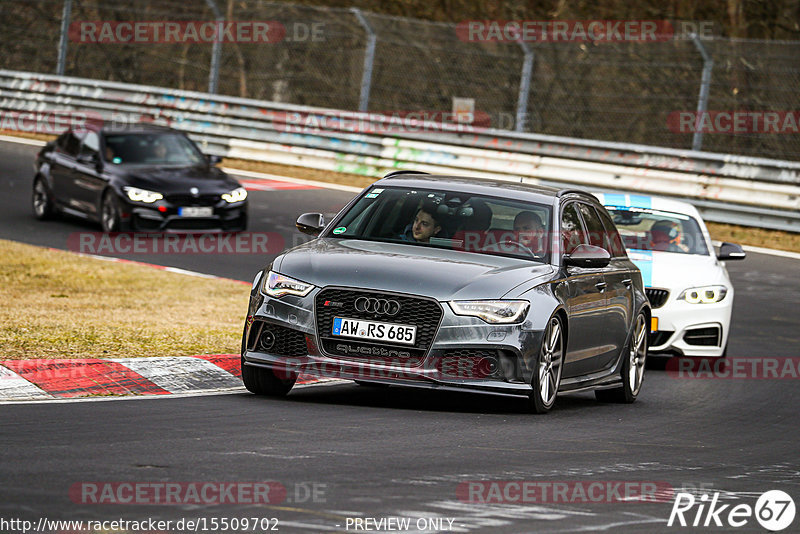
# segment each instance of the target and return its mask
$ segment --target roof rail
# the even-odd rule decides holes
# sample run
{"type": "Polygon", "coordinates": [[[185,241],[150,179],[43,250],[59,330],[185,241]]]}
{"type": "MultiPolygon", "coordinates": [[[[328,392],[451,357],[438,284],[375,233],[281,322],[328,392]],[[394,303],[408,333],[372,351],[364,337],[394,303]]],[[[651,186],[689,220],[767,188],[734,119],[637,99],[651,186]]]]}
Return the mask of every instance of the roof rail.
{"type": "Polygon", "coordinates": [[[386,178],[406,174],[431,174],[423,171],[405,170],[396,170],[390,172],[383,177],[386,178]]]}
{"type": "Polygon", "coordinates": [[[585,196],[597,201],[597,197],[590,193],[579,189],[569,188],[565,189],[558,190],[557,197],[567,196],[565,195],[573,194],[585,196]]]}

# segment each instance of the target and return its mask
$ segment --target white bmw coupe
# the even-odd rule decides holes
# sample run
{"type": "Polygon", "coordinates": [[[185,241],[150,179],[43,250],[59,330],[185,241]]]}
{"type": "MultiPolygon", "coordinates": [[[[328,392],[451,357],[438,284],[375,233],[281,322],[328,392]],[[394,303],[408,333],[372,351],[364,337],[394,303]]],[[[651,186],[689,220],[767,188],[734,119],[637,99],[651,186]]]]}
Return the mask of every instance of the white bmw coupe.
{"type": "Polygon", "coordinates": [[[646,293],[652,307],[652,318],[649,352],[701,357],[725,357],[727,347],[734,292],[724,261],[745,259],[745,253],[739,245],[728,243],[721,244],[719,253],[715,254],[708,231],[696,208],[689,203],[663,198],[640,195],[594,194],[611,214],[628,251],[629,257],[641,270],[646,293]]]}

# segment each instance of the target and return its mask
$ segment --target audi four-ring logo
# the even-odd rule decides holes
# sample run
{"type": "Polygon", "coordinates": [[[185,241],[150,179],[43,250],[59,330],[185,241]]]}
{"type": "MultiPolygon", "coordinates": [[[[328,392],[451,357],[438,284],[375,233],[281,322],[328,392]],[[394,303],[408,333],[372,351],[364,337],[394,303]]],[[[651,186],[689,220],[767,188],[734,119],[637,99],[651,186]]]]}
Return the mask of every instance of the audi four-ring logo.
{"type": "Polygon", "coordinates": [[[360,312],[364,312],[369,313],[385,315],[396,315],[400,310],[400,305],[396,300],[392,300],[375,298],[360,297],[355,300],[355,309],[360,312]]]}

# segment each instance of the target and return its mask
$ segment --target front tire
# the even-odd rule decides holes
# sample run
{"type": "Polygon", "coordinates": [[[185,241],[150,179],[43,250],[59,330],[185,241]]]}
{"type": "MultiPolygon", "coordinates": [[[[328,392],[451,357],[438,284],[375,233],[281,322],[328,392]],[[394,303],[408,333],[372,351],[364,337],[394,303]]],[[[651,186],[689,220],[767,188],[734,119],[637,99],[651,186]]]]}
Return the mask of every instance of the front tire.
{"type": "Polygon", "coordinates": [[[614,389],[600,390],[595,391],[596,399],[601,402],[634,403],[640,391],[644,377],[645,364],[647,353],[647,320],[644,313],[640,313],[637,317],[633,333],[626,351],[621,371],[622,386],[614,389]]]}
{"type": "Polygon", "coordinates": [[[119,203],[111,188],[104,193],[101,208],[101,226],[104,233],[119,232],[121,228],[121,220],[119,203]]]}
{"type": "Polygon", "coordinates": [[[558,315],[554,315],[550,319],[544,332],[536,367],[532,381],[532,390],[529,397],[528,404],[529,409],[535,413],[542,414],[549,412],[555,403],[561,379],[564,351],[565,346],[563,325],[558,315]]]}
{"type": "Polygon", "coordinates": [[[242,357],[241,371],[243,382],[247,390],[257,395],[277,397],[283,397],[287,395],[294,385],[297,379],[297,374],[286,372],[287,378],[282,378],[276,375],[272,369],[263,368],[245,365],[244,359],[242,357]]]}
{"type": "Polygon", "coordinates": [[[55,210],[53,198],[43,178],[36,176],[34,183],[32,197],[32,206],[35,217],[40,220],[46,220],[52,218],[55,214],[55,210]]]}

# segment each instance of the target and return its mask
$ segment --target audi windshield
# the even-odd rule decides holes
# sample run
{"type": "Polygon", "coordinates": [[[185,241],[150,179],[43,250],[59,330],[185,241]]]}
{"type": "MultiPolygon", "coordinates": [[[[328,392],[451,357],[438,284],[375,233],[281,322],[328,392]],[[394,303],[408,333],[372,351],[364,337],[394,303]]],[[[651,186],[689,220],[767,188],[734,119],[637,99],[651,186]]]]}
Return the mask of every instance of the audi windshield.
{"type": "Polygon", "coordinates": [[[371,188],[345,213],[328,235],[339,238],[352,238],[373,241],[406,243],[410,245],[444,248],[464,252],[508,256],[537,261],[547,262],[549,258],[548,236],[551,236],[551,207],[546,205],[494,197],[475,195],[460,192],[427,190],[397,187],[371,188]]]}

